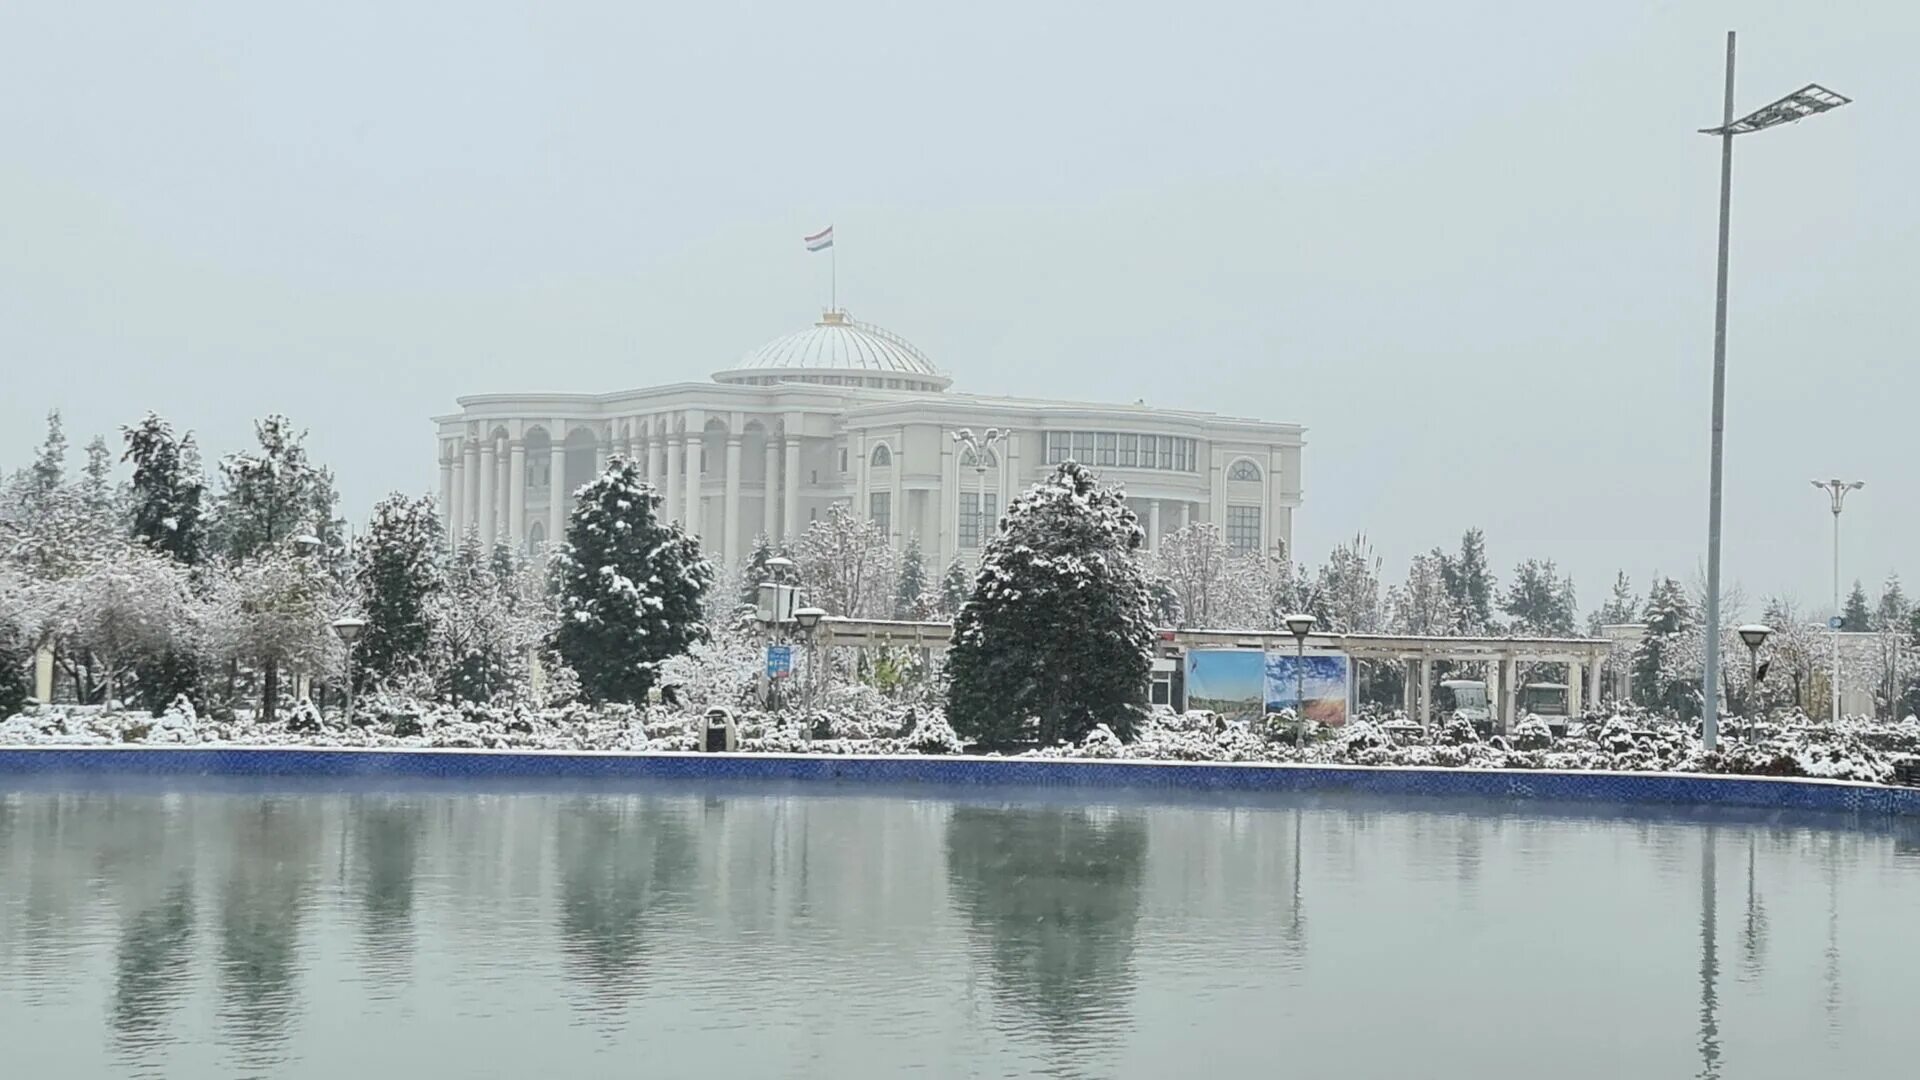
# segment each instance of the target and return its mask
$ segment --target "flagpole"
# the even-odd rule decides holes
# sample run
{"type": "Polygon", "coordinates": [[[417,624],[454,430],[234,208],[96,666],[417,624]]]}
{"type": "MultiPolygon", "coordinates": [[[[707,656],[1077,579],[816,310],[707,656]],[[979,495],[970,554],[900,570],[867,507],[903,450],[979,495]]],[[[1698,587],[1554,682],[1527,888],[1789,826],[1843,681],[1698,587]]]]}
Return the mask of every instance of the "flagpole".
{"type": "Polygon", "coordinates": [[[837,311],[837,242],[830,249],[830,309],[837,311]]]}

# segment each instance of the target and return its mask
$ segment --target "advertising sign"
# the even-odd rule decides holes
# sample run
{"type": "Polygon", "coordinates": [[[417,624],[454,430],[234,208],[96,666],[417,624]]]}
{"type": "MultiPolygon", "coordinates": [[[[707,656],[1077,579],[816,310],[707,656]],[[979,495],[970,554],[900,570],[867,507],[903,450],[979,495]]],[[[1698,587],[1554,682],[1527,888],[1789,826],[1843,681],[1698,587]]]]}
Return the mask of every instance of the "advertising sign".
{"type": "Polygon", "coordinates": [[[790,675],[793,667],[793,645],[769,645],[767,650],[766,673],[768,678],[777,679],[790,675]]]}
{"type": "Polygon", "coordinates": [[[1343,654],[1309,654],[1300,659],[1292,652],[1263,653],[1252,649],[1218,649],[1192,648],[1186,654],[1186,701],[1188,709],[1209,710],[1233,720],[1256,721],[1265,713],[1293,709],[1297,693],[1302,694],[1305,716],[1325,726],[1337,727],[1347,722],[1352,660],[1343,654]]]}

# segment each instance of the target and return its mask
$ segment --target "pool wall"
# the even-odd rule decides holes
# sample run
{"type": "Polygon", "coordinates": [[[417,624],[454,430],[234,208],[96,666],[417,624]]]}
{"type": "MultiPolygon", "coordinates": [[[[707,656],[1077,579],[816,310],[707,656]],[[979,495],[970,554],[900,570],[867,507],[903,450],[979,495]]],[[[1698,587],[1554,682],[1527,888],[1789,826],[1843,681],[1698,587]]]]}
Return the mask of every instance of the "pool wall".
{"type": "Polygon", "coordinates": [[[1733,806],[1909,815],[1920,815],[1920,789],[1841,781],[1675,773],[1209,763],[974,757],[667,753],[663,752],[233,747],[0,747],[0,791],[11,774],[464,778],[703,779],[1006,786],[1162,788],[1198,791],[1348,791],[1389,794],[1733,806]]]}

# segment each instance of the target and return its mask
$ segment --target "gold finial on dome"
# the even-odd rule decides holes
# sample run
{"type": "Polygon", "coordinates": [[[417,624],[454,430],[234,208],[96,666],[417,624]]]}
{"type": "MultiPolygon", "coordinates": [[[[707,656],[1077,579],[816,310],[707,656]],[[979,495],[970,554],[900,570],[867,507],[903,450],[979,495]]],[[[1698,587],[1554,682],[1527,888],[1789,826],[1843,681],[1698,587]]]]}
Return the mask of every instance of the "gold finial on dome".
{"type": "Polygon", "coordinates": [[[846,309],[830,308],[824,311],[818,325],[825,326],[839,326],[850,325],[851,321],[846,309]]]}

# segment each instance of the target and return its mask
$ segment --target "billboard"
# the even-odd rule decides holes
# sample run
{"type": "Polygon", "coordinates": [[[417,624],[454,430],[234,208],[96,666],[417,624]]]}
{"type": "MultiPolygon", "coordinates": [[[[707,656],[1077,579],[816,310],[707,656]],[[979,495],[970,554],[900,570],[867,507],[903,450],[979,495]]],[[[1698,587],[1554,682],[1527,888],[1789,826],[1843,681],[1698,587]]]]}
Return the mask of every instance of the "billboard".
{"type": "Polygon", "coordinates": [[[1292,652],[1263,653],[1252,649],[1192,649],[1187,650],[1185,680],[1187,708],[1209,710],[1231,719],[1256,721],[1266,712],[1277,712],[1294,707],[1297,687],[1304,692],[1305,714],[1310,718],[1329,727],[1346,723],[1352,662],[1345,654],[1309,654],[1300,659],[1292,652]],[[1296,672],[1304,677],[1297,683],[1296,672]]]}

